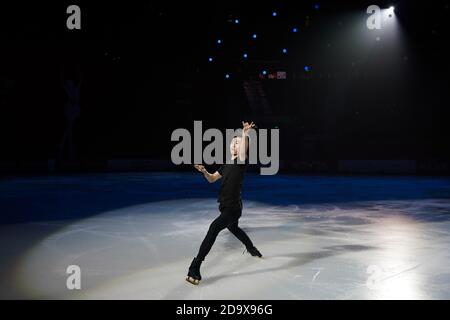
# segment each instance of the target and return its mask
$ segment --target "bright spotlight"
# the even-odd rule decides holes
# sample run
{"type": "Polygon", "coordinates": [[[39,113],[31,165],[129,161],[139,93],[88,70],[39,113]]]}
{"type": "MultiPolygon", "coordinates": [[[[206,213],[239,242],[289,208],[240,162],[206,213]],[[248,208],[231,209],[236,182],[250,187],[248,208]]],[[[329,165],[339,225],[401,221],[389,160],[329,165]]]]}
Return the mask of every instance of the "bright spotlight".
{"type": "Polygon", "coordinates": [[[395,8],[396,7],[393,6],[389,7],[389,9],[387,9],[387,11],[389,18],[392,18],[394,14],[395,8]]]}

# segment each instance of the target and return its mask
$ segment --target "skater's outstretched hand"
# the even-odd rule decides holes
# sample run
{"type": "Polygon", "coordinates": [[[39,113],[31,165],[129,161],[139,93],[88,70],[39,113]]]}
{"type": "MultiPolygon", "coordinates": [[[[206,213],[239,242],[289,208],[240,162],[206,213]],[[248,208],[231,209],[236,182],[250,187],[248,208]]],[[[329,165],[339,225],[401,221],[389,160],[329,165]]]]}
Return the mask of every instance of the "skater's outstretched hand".
{"type": "Polygon", "coordinates": [[[212,183],[216,181],[221,178],[221,176],[217,171],[212,174],[207,171],[203,165],[194,165],[194,166],[199,172],[203,173],[204,177],[206,178],[208,182],[212,183]]]}
{"type": "Polygon", "coordinates": [[[194,165],[194,166],[199,172],[204,173],[206,172],[206,170],[204,166],[202,165],[194,165]]]}
{"type": "Polygon", "coordinates": [[[246,133],[247,134],[250,129],[254,127],[255,127],[255,125],[252,121],[250,124],[247,122],[242,121],[242,124],[244,133],[246,133]]]}

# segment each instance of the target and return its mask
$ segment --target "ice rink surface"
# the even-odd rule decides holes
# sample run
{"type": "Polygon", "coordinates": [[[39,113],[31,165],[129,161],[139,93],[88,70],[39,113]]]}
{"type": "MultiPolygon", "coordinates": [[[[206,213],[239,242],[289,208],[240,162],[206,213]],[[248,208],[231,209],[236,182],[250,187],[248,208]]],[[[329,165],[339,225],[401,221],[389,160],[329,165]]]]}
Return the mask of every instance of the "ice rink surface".
{"type": "Polygon", "coordinates": [[[102,174],[3,178],[0,182],[0,298],[113,299],[450,299],[450,179],[433,177],[333,176],[269,176],[247,175],[243,189],[244,209],[240,224],[264,256],[262,260],[243,253],[244,247],[227,229],[222,232],[202,266],[203,281],[197,287],[184,281],[188,266],[206,233],[210,223],[218,214],[216,196],[219,184],[209,185],[200,175],[181,173],[120,173],[102,174]],[[69,265],[78,265],[81,269],[81,290],[68,290],[66,269],[69,265]]]}

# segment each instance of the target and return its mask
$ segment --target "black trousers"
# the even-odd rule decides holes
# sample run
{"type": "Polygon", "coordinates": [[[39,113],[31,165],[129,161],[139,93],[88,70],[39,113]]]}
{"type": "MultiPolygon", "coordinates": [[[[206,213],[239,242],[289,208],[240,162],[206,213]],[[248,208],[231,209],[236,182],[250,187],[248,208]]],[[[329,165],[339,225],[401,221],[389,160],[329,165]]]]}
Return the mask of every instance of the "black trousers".
{"type": "Polygon", "coordinates": [[[234,235],[247,247],[253,247],[253,243],[248,236],[238,225],[238,221],[241,216],[242,212],[242,205],[234,206],[224,206],[220,205],[219,209],[221,213],[211,224],[207,233],[200,247],[199,251],[197,255],[197,259],[203,261],[211,249],[218,235],[222,230],[226,228],[234,235]]]}

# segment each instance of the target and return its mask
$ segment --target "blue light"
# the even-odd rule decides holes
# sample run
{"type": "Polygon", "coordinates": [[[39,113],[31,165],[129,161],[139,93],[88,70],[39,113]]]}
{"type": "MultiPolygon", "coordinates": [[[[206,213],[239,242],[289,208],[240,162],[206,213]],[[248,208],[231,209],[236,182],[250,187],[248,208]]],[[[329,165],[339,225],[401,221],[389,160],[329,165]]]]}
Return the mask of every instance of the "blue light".
{"type": "Polygon", "coordinates": [[[210,56],[208,59],[209,62],[212,62],[213,60],[212,56],[211,58],[210,56]]]}
{"type": "Polygon", "coordinates": [[[220,40],[219,38],[217,41],[217,44],[221,44],[222,42],[221,38],[220,40]]]}
{"type": "Polygon", "coordinates": [[[318,3],[314,5],[314,7],[317,11],[320,7],[320,3],[319,5],[318,3]]]}
{"type": "Polygon", "coordinates": [[[283,48],[282,51],[285,55],[287,53],[287,49],[285,48],[283,48]]]}
{"type": "Polygon", "coordinates": [[[254,39],[258,38],[257,37],[257,34],[253,34],[252,37],[254,39]]]}
{"type": "Polygon", "coordinates": [[[227,73],[225,76],[226,79],[229,79],[230,77],[229,73],[228,75],[227,73]]]}
{"type": "Polygon", "coordinates": [[[295,26],[292,30],[293,33],[297,33],[298,30],[295,26]]]}
{"type": "Polygon", "coordinates": [[[273,17],[276,17],[277,16],[277,12],[274,11],[272,14],[273,17]]]}
{"type": "Polygon", "coordinates": [[[246,53],[244,53],[243,56],[245,59],[248,58],[248,54],[246,53]]]}
{"type": "Polygon", "coordinates": [[[236,18],[234,22],[236,23],[234,24],[239,24],[239,20],[237,19],[236,18]]]}
{"type": "Polygon", "coordinates": [[[305,72],[309,72],[310,71],[310,67],[309,66],[305,66],[304,68],[305,72]]]}
{"type": "Polygon", "coordinates": [[[266,75],[267,73],[266,69],[265,71],[264,69],[262,72],[263,75],[266,75]]]}

